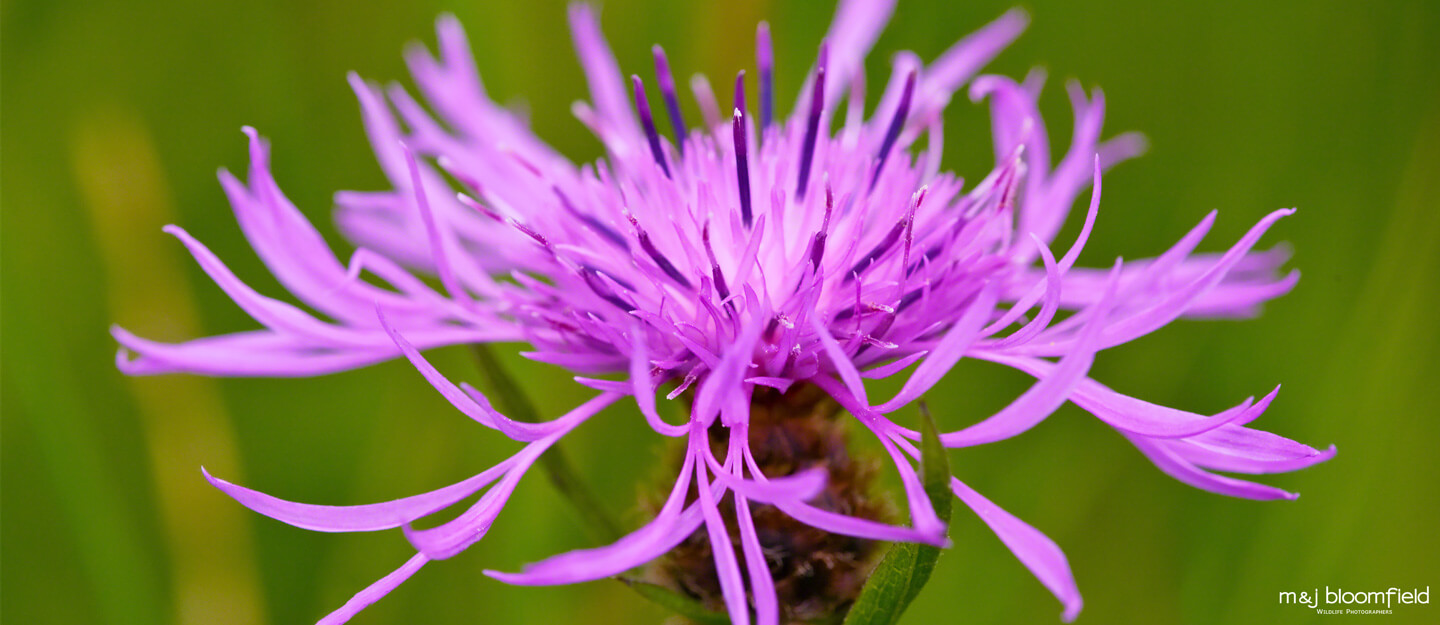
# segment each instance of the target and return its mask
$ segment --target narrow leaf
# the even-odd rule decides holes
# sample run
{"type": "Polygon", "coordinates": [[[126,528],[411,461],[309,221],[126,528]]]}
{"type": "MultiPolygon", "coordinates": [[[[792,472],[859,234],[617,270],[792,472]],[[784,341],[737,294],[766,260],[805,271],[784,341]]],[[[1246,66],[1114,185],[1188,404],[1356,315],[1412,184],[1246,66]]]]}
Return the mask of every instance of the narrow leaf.
{"type": "Polygon", "coordinates": [[[701,625],[730,625],[732,621],[728,615],[708,609],[698,601],[669,589],[663,586],[626,577],[617,577],[616,579],[633,589],[643,597],[658,605],[670,610],[701,625]]]}
{"type": "MultiPolygon", "coordinates": [[[[538,462],[544,470],[553,486],[579,512],[581,523],[594,540],[603,543],[611,543],[623,535],[619,524],[582,480],[579,473],[557,443],[542,455],[538,462]]],[[[515,420],[535,423],[541,421],[538,413],[524,391],[507,372],[486,344],[471,344],[471,350],[478,368],[484,379],[482,390],[498,410],[515,420]]]]}
{"type": "MultiPolygon", "coordinates": [[[[895,543],[885,554],[845,618],[844,625],[894,625],[927,582],[941,553],[940,548],[914,543],[895,543]]],[[[948,523],[951,515],[950,469],[947,455],[939,439],[937,426],[923,401],[920,405],[921,457],[921,475],[925,489],[940,519],[948,523]]]]}
{"type": "Polygon", "coordinates": [[[946,449],[939,438],[938,427],[931,414],[926,403],[919,402],[921,441],[921,475],[926,492],[929,497],[937,515],[942,521],[948,524],[951,517],[953,494],[950,488],[952,474],[946,449]]]}

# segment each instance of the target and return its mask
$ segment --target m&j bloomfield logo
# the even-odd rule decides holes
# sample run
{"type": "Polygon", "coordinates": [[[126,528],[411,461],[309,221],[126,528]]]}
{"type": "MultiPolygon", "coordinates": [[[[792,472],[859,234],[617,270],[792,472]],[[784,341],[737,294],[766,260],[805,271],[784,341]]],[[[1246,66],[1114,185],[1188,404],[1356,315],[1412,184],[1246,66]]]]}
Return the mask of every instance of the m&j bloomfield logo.
{"type": "Polygon", "coordinates": [[[1428,605],[1430,596],[1430,587],[1410,589],[1391,588],[1381,591],[1351,591],[1340,588],[1331,589],[1327,586],[1322,594],[1318,588],[1310,591],[1279,591],[1279,603],[1302,606],[1314,609],[1320,614],[1393,614],[1395,606],[1406,605],[1428,605]]]}

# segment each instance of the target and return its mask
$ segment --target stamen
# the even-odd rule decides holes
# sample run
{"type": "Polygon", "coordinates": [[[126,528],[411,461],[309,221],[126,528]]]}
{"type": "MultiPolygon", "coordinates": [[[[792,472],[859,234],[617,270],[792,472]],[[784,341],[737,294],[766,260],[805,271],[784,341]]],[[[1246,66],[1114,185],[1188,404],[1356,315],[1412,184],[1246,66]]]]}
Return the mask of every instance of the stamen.
{"type": "Polygon", "coordinates": [[[872,192],[878,182],[880,172],[899,135],[903,128],[909,113],[917,78],[917,72],[912,70],[907,79],[899,102],[878,154],[878,159],[873,172],[869,190],[872,192]]]}
{"type": "Polygon", "coordinates": [[[745,74],[744,70],[740,70],[737,74],[734,91],[734,108],[743,114],[747,112],[746,100],[744,86],[744,80],[745,74]]]}
{"type": "Polygon", "coordinates": [[[825,68],[823,62],[825,55],[825,48],[822,44],[821,55],[822,61],[817,71],[814,81],[812,99],[801,154],[801,159],[796,190],[796,201],[803,200],[809,178],[824,100],[824,90],[825,68]]]}
{"type": "Polygon", "coordinates": [[[667,58],[663,50],[659,45],[654,45],[653,50],[657,81],[669,115],[675,134],[675,144],[680,155],[683,159],[688,131],[681,111],[675,84],[667,58]]]}
{"type": "Polygon", "coordinates": [[[762,132],[772,124],[774,103],[773,76],[773,51],[768,23],[761,21],[757,27],[756,46],[757,65],[759,72],[759,91],[760,125],[762,132]]]}
{"type": "MultiPolygon", "coordinates": [[[[730,293],[725,280],[721,269],[714,253],[710,238],[709,222],[708,220],[702,229],[702,241],[709,260],[712,266],[712,274],[717,293],[721,301],[728,300],[730,293]]],[[[733,309],[733,302],[726,302],[733,309]]]]}
{"type": "Polygon", "coordinates": [[[744,71],[737,76],[736,89],[737,106],[734,111],[732,122],[736,161],[739,199],[740,197],[742,221],[747,228],[752,225],[753,217],[748,167],[748,148],[747,133],[743,108],[744,102],[743,83],[744,71]]]}
{"type": "Polygon", "coordinates": [[[617,246],[623,248],[629,248],[622,235],[593,216],[583,212],[574,206],[566,194],[557,187],[552,186],[552,191],[556,194],[566,211],[580,220],[593,231],[617,246]]]}
{"type": "Polygon", "coordinates": [[[637,221],[631,215],[630,220],[636,231],[636,235],[642,249],[667,276],[685,288],[693,290],[693,285],[675,266],[669,259],[659,252],[647,232],[640,228],[637,221]]]}
{"type": "Polygon", "coordinates": [[[847,281],[856,278],[887,252],[910,227],[914,219],[916,210],[925,197],[928,188],[922,188],[915,194],[911,209],[901,221],[896,224],[880,243],[875,246],[866,256],[856,263],[846,277],[847,281]]]}
{"type": "Polygon", "coordinates": [[[690,84],[695,99],[701,111],[704,122],[704,127],[708,130],[713,129],[720,125],[722,120],[713,90],[705,76],[698,73],[692,76],[690,84]]]}
{"type": "Polygon", "coordinates": [[[632,82],[634,102],[641,121],[647,134],[649,146],[655,161],[661,168],[667,178],[672,178],[662,150],[658,133],[655,127],[641,79],[636,75],[632,75],[632,82]]]}
{"type": "Polygon", "coordinates": [[[834,198],[833,189],[827,182],[826,189],[826,206],[821,230],[814,235],[811,248],[810,259],[812,266],[818,269],[823,258],[829,227],[834,205],[834,198]]]}
{"type": "Polygon", "coordinates": [[[622,299],[599,278],[598,271],[588,267],[584,267],[580,272],[581,277],[586,284],[595,294],[623,311],[630,312],[634,307],[622,299]]]}

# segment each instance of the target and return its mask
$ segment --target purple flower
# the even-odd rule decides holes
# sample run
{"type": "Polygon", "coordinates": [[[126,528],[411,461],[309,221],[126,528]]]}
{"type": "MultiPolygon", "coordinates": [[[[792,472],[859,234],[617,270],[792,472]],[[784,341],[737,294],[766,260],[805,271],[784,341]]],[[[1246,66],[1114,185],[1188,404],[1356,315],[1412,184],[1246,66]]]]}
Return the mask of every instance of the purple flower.
{"type": "MultiPolygon", "coordinates": [[[[521,119],[486,97],[457,22],[440,20],[438,59],[417,48],[407,59],[436,120],[401,87],[385,89],[351,76],[374,148],[394,191],[339,193],[339,225],[359,247],[346,263],[339,260],[271,178],[267,146],[252,129],[249,181],[220,174],[245,236],[284,286],[322,317],[252,291],[184,230],[168,226],[217,284],[264,328],[176,344],[150,342],[117,328],[120,369],[133,374],[180,372],[234,376],[303,376],[351,369],[404,355],[461,413],[524,445],[515,455],[467,480],[423,495],[372,505],[340,507],[291,503],[208,476],[214,485],[257,512],[302,528],[335,533],[403,528],[417,555],[320,622],[342,623],[432,560],[451,557],[483,537],[523,475],[550,446],[600,410],[628,396],[656,433],[684,441],[678,478],[652,521],[612,545],[563,554],[493,578],[528,586],[602,579],[644,565],[691,539],[710,549],[719,598],[735,623],[779,621],[779,591],[755,517],[762,508],[832,535],[946,545],[945,530],[916,474],[918,433],[888,418],[929,391],[963,356],[990,361],[1032,374],[1038,382],[997,414],[940,438],[954,449],[1011,438],[1037,425],[1068,399],[1113,427],[1165,472],[1198,488],[1250,499],[1295,498],[1285,491],[1209,472],[1264,473],[1300,469],[1334,455],[1246,426],[1268,408],[1276,392],[1209,416],[1163,407],[1115,392],[1087,376],[1097,352],[1148,334],[1181,317],[1245,317],[1294,286],[1299,274],[1278,275],[1284,250],[1253,251],[1262,235],[1291,209],[1270,213],[1221,255],[1193,253],[1215,219],[1213,212],[1160,257],[1091,270],[1074,266],[1097,218],[1102,170],[1144,150],[1137,134],[1100,141],[1104,97],[1069,84],[1076,126],[1069,148],[1054,166],[1036,103],[1044,78],[971,77],[1026,27],[1026,14],[1012,10],[928,63],[901,52],[872,114],[866,116],[863,60],[893,10],[893,1],[844,0],[789,116],[778,116],[768,28],[762,23],[757,38],[756,100],[746,100],[743,71],[727,116],[703,76],[690,82],[704,119],[685,120],[664,51],[655,48],[655,82],[674,137],[662,137],[645,79],[622,76],[589,6],[573,5],[569,19],[592,97],[573,111],[604,143],[606,159],[578,166],[532,135],[521,119]],[[821,463],[767,472],[756,415],[823,412],[823,402],[842,407],[878,438],[904,483],[911,525],[897,526],[823,502],[836,470],[821,463]],[[583,374],[628,373],[625,382],[576,377],[599,394],[563,416],[539,424],[511,420],[471,386],[453,384],[420,355],[420,348],[501,341],[526,341],[529,357],[583,374]],[[943,108],[968,80],[970,98],[991,102],[996,167],[975,185],[940,170],[943,108]],[[467,512],[433,529],[415,530],[409,524],[489,487],[467,512]],[[1091,188],[1084,226],[1075,241],[1054,241],[1075,200],[1091,188]],[[902,391],[880,402],[869,397],[863,381],[907,372],[902,391]],[[688,421],[670,424],[659,415],[656,393],[688,404],[688,421]],[[444,289],[434,290],[410,271],[435,274],[444,289]]],[[[952,477],[951,488],[1063,604],[1067,622],[1082,604],[1065,556],[1051,540],[952,477]]]]}

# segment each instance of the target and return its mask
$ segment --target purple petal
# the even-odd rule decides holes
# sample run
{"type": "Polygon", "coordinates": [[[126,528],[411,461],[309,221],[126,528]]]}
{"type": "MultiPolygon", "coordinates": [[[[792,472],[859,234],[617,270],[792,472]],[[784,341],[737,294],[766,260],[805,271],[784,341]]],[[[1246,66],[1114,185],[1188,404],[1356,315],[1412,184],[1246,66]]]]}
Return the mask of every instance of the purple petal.
{"type": "Polygon", "coordinates": [[[880,414],[887,414],[907,405],[934,386],[963,356],[965,352],[979,336],[982,325],[987,319],[994,308],[996,297],[992,289],[986,288],[981,290],[976,299],[921,363],[894,398],[875,408],[880,414]]]}
{"type": "Polygon", "coordinates": [[[484,472],[453,485],[423,494],[381,503],[353,506],[334,506],[294,503],[239,486],[212,476],[202,468],[205,477],[212,485],[248,508],[263,515],[300,528],[324,532],[349,532],[374,531],[398,527],[448,507],[486,486],[511,467],[515,462],[513,458],[502,462],[484,472]]]}
{"type": "Polygon", "coordinates": [[[423,554],[416,554],[398,569],[388,574],[355,595],[340,608],[320,620],[316,625],[341,625],[365,608],[382,598],[408,579],[430,560],[423,554]]]}
{"type": "Polygon", "coordinates": [[[1176,479],[1194,487],[1224,495],[1256,500],[1295,499],[1300,495],[1269,486],[1213,474],[1200,469],[1171,448],[1165,440],[1152,440],[1141,436],[1125,434],[1127,438],[1159,468],[1176,479]]]}
{"type": "MultiPolygon", "coordinates": [[[[723,597],[730,617],[735,625],[749,625],[749,616],[745,587],[726,524],[718,509],[715,494],[711,489],[703,462],[698,462],[695,467],[699,496],[699,504],[710,540],[723,597]]],[[[692,453],[708,453],[709,439],[707,431],[696,422],[692,422],[690,438],[692,453]]]]}
{"type": "Polygon", "coordinates": [[[849,391],[859,402],[868,404],[866,390],[861,379],[861,374],[833,337],[830,330],[823,325],[819,315],[810,315],[811,328],[823,347],[825,352],[830,359],[834,371],[838,373],[849,391]]]}
{"type": "Polygon", "coordinates": [[[1094,360],[1097,342],[1113,302],[1122,266],[1117,261],[1107,292],[1095,306],[1092,319],[1080,336],[1073,350],[1057,363],[1051,375],[1038,382],[1005,408],[983,421],[956,432],[942,434],[939,439],[947,447],[973,446],[1005,439],[1026,431],[1046,418],[1068,399],[1070,392],[1085,376],[1094,360]]]}
{"type": "MultiPolygon", "coordinates": [[[[1202,415],[1157,405],[1116,392],[1088,377],[1078,383],[1068,399],[1111,426],[1127,432],[1155,438],[1180,438],[1194,436],[1231,423],[1244,423],[1252,420],[1264,412],[1279,391],[1278,386],[1253,406],[1248,401],[1212,416],[1202,415]]],[[[975,357],[1007,365],[1040,378],[1053,374],[1056,364],[1038,359],[981,353],[975,357]]]]}
{"type": "Polygon", "coordinates": [[[956,496],[980,518],[1014,554],[1065,607],[1062,617],[1065,622],[1071,622],[1077,617],[1083,606],[1083,602],[1064,554],[1054,542],[1042,533],[991,502],[958,479],[952,477],[951,487],[956,496]]]}

